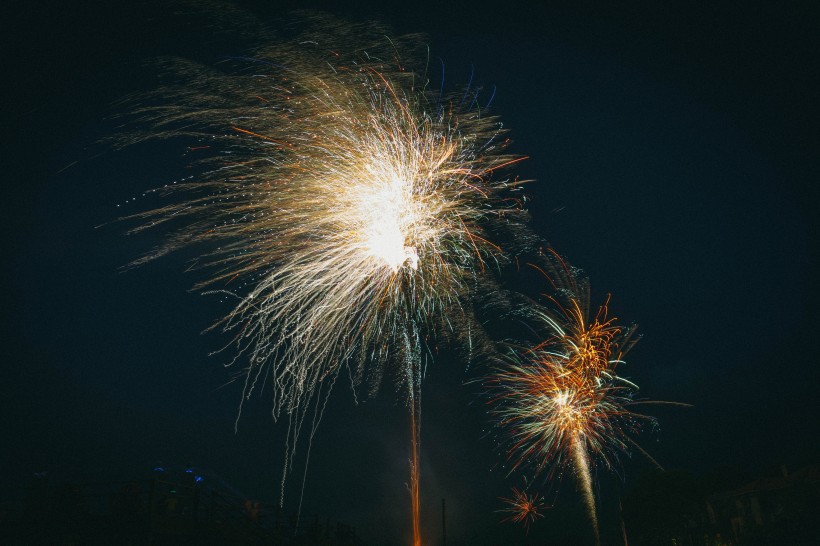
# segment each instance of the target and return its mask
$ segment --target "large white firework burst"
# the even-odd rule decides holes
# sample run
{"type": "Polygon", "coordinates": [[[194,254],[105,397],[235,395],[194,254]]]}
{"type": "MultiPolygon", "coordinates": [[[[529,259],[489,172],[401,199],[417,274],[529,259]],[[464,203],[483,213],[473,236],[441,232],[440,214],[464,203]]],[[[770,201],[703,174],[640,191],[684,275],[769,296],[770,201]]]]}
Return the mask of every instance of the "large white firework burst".
{"type": "Polygon", "coordinates": [[[230,292],[238,298],[235,307],[214,326],[229,333],[236,351],[230,363],[245,363],[245,398],[266,378],[272,379],[275,419],[284,413],[300,422],[319,385],[335,377],[346,364],[356,385],[366,380],[375,390],[392,353],[402,348],[401,340],[435,324],[440,334],[466,319],[465,301],[473,278],[488,264],[501,259],[501,250],[488,240],[488,228],[518,211],[514,180],[499,177],[496,171],[518,160],[504,152],[506,144],[499,121],[482,113],[473,90],[448,99],[426,89],[424,77],[407,69],[397,52],[416,37],[356,48],[349,41],[372,33],[372,28],[343,25],[301,36],[297,45],[261,48],[249,58],[232,59],[214,70],[178,60],[166,62],[175,82],[135,101],[131,120],[138,128],[119,140],[125,145],[152,139],[188,139],[193,154],[204,154],[194,178],[157,191],[170,193],[164,206],[129,217],[140,221],[134,232],[171,221],[168,240],[136,263],[148,261],[180,248],[194,246],[202,253],[197,263],[211,271],[199,289],[230,292]]]}

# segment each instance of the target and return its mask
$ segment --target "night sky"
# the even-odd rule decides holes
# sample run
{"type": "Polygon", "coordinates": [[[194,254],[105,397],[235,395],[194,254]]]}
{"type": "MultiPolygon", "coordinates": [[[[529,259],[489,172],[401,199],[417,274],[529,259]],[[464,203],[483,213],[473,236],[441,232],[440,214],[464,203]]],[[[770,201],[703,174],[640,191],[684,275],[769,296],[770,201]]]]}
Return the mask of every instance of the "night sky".
{"type": "MultiPolygon", "coordinates": [[[[817,90],[820,19],[806,3],[691,8],[682,2],[637,2],[627,9],[580,1],[562,9],[523,9],[506,2],[452,6],[445,2],[407,3],[393,10],[380,2],[359,2],[355,9],[316,5],[341,18],[384,21],[398,33],[425,32],[433,59],[443,59],[446,85],[455,91],[469,81],[497,90],[492,107],[512,133],[514,152],[531,157],[516,172],[538,181],[529,188],[534,230],[591,277],[594,297],[613,293],[612,312],[624,321],[638,323],[644,336],[619,372],[640,385],[644,398],[692,403],[693,407],[642,407],[660,419],[661,429],[638,440],[664,468],[702,474],[729,465],[759,476],[782,464],[792,467],[820,463],[818,269],[818,171],[817,90]]],[[[183,173],[187,161],[173,145],[115,153],[94,143],[113,128],[106,118],[115,99],[151,85],[146,61],[168,53],[208,63],[246,52],[252,42],[226,29],[240,16],[275,29],[295,4],[238,1],[239,10],[212,17],[163,3],[95,2],[72,8],[43,3],[14,7],[3,35],[3,118],[2,176],[4,223],[0,457],[4,484],[26,486],[34,472],[48,472],[56,479],[119,480],[142,475],[155,466],[192,464],[246,496],[273,504],[278,496],[285,429],[272,423],[267,395],[253,398],[233,433],[241,386],[210,352],[226,343],[224,336],[200,333],[229,309],[220,300],[189,291],[200,276],[185,270],[192,255],[184,252],[123,273],[119,268],[160,242],[160,232],[125,237],[117,205],[183,173]]],[[[476,385],[463,385],[478,373],[445,349],[428,369],[422,397],[422,526],[430,544],[440,537],[440,498],[447,498],[448,544],[587,543],[592,540],[573,481],[567,478],[558,491],[557,506],[525,537],[522,528],[498,523],[499,498],[520,481],[505,478],[476,385]]],[[[349,388],[337,387],[313,443],[302,511],[347,522],[370,544],[406,544],[411,533],[407,490],[408,420],[401,396],[386,384],[377,397],[355,405],[349,388]]],[[[599,472],[603,535],[618,524],[612,508],[651,463],[637,453],[623,463],[623,478],[599,472]]],[[[286,510],[298,503],[300,469],[287,488],[286,510]]]]}

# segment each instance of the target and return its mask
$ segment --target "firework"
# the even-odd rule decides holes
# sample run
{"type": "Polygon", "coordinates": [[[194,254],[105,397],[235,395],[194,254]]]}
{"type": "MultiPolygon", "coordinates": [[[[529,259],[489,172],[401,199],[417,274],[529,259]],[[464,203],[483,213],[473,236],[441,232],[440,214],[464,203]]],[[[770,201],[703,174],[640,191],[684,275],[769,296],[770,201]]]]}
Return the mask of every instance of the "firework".
{"type": "MultiPolygon", "coordinates": [[[[514,183],[495,174],[518,159],[505,154],[500,122],[481,113],[474,90],[452,98],[427,91],[424,77],[409,70],[396,51],[415,38],[352,48],[349,39],[375,33],[368,27],[343,26],[319,29],[296,40],[298,47],[278,46],[257,51],[253,58],[226,62],[219,71],[169,60],[170,71],[183,81],[141,99],[133,114],[136,122],[149,129],[122,139],[128,145],[151,139],[188,139],[197,176],[157,191],[170,197],[166,205],[129,217],[141,221],[135,232],[162,224],[172,225],[167,242],[134,263],[143,263],[184,247],[196,247],[201,254],[196,267],[207,267],[209,274],[196,288],[236,296],[236,306],[213,327],[229,333],[235,353],[229,364],[244,364],[244,401],[269,378],[273,388],[273,417],[288,416],[288,445],[293,451],[312,401],[320,408],[321,384],[332,385],[341,368],[349,367],[352,384],[378,389],[388,361],[403,367],[394,374],[411,401],[413,437],[414,510],[417,514],[420,331],[439,323],[438,335],[444,335],[465,320],[464,300],[472,281],[486,264],[502,258],[499,249],[487,240],[487,226],[502,216],[515,215],[514,183]]],[[[312,416],[311,437],[322,415],[320,410],[312,416]]]]}
{"type": "Polygon", "coordinates": [[[163,245],[135,263],[147,261],[192,244],[204,250],[198,266],[210,266],[212,273],[198,288],[231,286],[240,301],[218,325],[235,336],[232,343],[249,366],[246,394],[250,394],[263,371],[269,370],[273,378],[275,415],[301,407],[317,383],[335,374],[343,363],[358,355],[354,377],[379,384],[383,365],[411,322],[425,327],[433,321],[458,316],[469,282],[488,259],[495,260],[501,254],[484,236],[486,222],[513,209],[501,206],[500,192],[512,185],[491,175],[516,159],[501,153],[504,145],[496,119],[481,116],[477,109],[459,113],[455,104],[435,102],[415,84],[417,77],[391,63],[348,59],[349,65],[328,50],[311,51],[317,61],[307,62],[308,53],[293,54],[287,71],[272,64],[278,49],[258,53],[251,73],[189,74],[192,79],[179,89],[164,89],[166,106],[141,108],[136,114],[154,129],[143,138],[197,137],[199,145],[219,148],[203,162],[210,168],[192,180],[161,189],[175,198],[171,204],[131,217],[146,220],[134,232],[169,221],[184,223],[163,245]]]}
{"type": "Polygon", "coordinates": [[[511,346],[509,357],[489,381],[493,395],[490,411],[496,419],[507,446],[511,470],[530,468],[536,476],[545,473],[551,479],[556,470],[569,467],[575,470],[597,538],[597,522],[592,485],[591,466],[597,463],[609,468],[615,467],[619,455],[630,451],[630,437],[653,419],[627,410],[638,387],[615,373],[624,355],[635,342],[634,329],[618,326],[614,318],[608,318],[608,299],[593,316],[589,315],[589,282],[556,255],[548,257],[548,271],[538,267],[555,289],[555,295],[548,297],[549,307],[535,306],[526,313],[541,341],[528,347],[511,346]]]}
{"type": "Polygon", "coordinates": [[[541,511],[546,507],[538,493],[529,494],[525,491],[514,487],[509,498],[504,497],[500,498],[507,506],[499,512],[509,515],[501,521],[506,522],[523,523],[527,532],[532,524],[538,519],[543,517],[541,511]]]}

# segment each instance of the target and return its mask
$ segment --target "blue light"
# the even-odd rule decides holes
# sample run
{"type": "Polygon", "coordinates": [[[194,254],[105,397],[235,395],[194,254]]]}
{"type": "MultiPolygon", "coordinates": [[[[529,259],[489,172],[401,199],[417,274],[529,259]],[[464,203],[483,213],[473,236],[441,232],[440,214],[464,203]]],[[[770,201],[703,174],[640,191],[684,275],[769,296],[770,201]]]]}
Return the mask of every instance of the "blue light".
{"type": "Polygon", "coordinates": [[[195,476],[195,482],[197,483],[201,482],[204,478],[201,476],[195,476]]]}
{"type": "Polygon", "coordinates": [[[157,467],[152,470],[159,472],[165,472],[165,469],[162,467],[157,467]]]}

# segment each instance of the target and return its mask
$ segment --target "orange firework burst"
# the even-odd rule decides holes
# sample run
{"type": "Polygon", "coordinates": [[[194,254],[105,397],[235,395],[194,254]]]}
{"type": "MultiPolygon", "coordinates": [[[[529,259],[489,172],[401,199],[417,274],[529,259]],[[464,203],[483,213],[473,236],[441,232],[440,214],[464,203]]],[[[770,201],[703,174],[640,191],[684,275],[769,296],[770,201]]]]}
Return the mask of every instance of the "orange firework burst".
{"type": "Polygon", "coordinates": [[[546,507],[538,493],[530,494],[513,486],[511,497],[503,497],[499,498],[508,506],[498,511],[509,515],[505,518],[501,522],[523,523],[527,532],[532,524],[538,519],[543,517],[541,510],[546,507]]]}
{"type": "Polygon", "coordinates": [[[609,468],[613,467],[619,454],[629,452],[629,435],[638,432],[646,422],[654,423],[654,419],[627,410],[638,386],[617,375],[616,370],[624,355],[635,342],[634,327],[623,328],[608,316],[609,297],[591,319],[588,281],[556,255],[549,256],[547,271],[534,265],[552,284],[556,291],[554,296],[548,296],[549,308],[535,305],[526,312],[542,341],[528,347],[510,346],[509,356],[488,382],[494,394],[490,411],[495,417],[507,444],[511,470],[533,468],[536,476],[546,471],[551,478],[557,468],[572,467],[576,473],[597,535],[597,524],[592,486],[591,465],[598,462],[609,468]]]}

